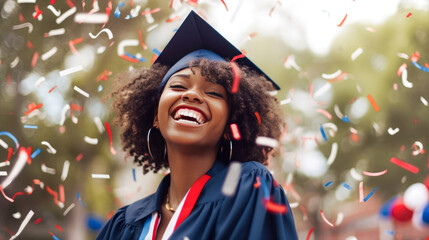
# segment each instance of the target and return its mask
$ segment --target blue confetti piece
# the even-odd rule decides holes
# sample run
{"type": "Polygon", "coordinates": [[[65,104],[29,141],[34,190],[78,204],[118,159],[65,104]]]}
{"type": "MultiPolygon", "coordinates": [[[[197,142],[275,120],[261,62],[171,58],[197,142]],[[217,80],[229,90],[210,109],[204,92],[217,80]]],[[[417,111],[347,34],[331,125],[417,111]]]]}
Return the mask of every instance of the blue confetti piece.
{"type": "Polygon", "coordinates": [[[342,121],[346,122],[350,122],[349,118],[346,116],[345,115],[342,119],[342,121]]]}
{"type": "Polygon", "coordinates": [[[364,199],[364,203],[365,202],[371,197],[373,197],[371,196],[375,193],[374,192],[379,188],[377,187],[369,193],[364,199]]]}
{"type": "Polygon", "coordinates": [[[137,59],[138,61],[143,62],[147,60],[144,58],[139,58],[134,55],[133,55],[129,53],[126,52],[123,54],[133,59],[137,59]]]}
{"type": "Polygon", "coordinates": [[[134,182],[136,182],[136,179],[135,168],[132,169],[134,182]]]}
{"type": "Polygon", "coordinates": [[[323,186],[326,187],[330,186],[333,182],[334,181],[330,181],[328,182],[323,186]]]}
{"type": "Polygon", "coordinates": [[[262,189],[264,194],[264,198],[268,200],[269,198],[270,200],[270,196],[267,184],[266,183],[264,178],[260,178],[261,186],[262,189]]]}
{"type": "Polygon", "coordinates": [[[161,53],[158,49],[154,48],[153,50],[152,48],[152,52],[157,55],[160,55],[161,53]]]}
{"type": "Polygon", "coordinates": [[[16,149],[20,146],[19,145],[18,141],[15,136],[10,133],[6,131],[0,131],[0,136],[5,135],[12,139],[14,141],[15,145],[15,149],[16,149]]]}
{"type": "Polygon", "coordinates": [[[426,72],[429,72],[429,68],[424,67],[420,65],[416,62],[413,61],[412,63],[419,69],[426,72]]]}
{"type": "Polygon", "coordinates": [[[394,231],[392,230],[388,230],[387,229],[386,234],[393,236],[394,235],[394,231]]]}
{"type": "Polygon", "coordinates": [[[26,124],[25,123],[24,128],[37,129],[38,129],[38,126],[36,125],[30,125],[26,124]]]}
{"type": "Polygon", "coordinates": [[[85,204],[82,202],[79,192],[77,192],[77,197],[80,203],[86,208],[85,204]]]}
{"type": "Polygon", "coordinates": [[[102,85],[99,85],[98,88],[98,92],[101,92],[103,89],[102,85]]]}
{"type": "Polygon", "coordinates": [[[41,149],[40,148],[36,149],[31,155],[31,158],[34,159],[41,151],[41,149]]]}
{"type": "Polygon", "coordinates": [[[351,187],[345,182],[343,182],[342,185],[342,187],[343,185],[346,189],[351,190],[351,187]]]}
{"type": "Polygon", "coordinates": [[[117,7],[114,13],[114,15],[117,19],[118,17],[119,19],[120,13],[119,7],[120,8],[125,6],[125,3],[121,2],[120,2],[117,7]]]}
{"type": "Polygon", "coordinates": [[[322,125],[321,124],[320,130],[325,141],[328,141],[327,137],[324,130],[322,125]]]}
{"type": "Polygon", "coordinates": [[[60,238],[56,237],[58,236],[52,235],[53,239],[56,240],[60,240],[60,238]]]}

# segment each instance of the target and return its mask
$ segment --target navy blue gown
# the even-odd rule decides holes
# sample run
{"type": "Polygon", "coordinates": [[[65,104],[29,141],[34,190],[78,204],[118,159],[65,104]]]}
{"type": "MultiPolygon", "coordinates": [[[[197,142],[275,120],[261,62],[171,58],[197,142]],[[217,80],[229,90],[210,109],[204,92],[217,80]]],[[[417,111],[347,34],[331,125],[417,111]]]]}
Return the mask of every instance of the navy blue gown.
{"type": "MultiPolygon", "coordinates": [[[[188,239],[192,240],[209,239],[288,239],[293,240],[298,239],[291,210],[282,187],[275,182],[271,174],[264,165],[257,162],[248,162],[242,163],[241,172],[235,195],[231,196],[224,196],[221,191],[228,169],[222,162],[216,161],[212,168],[206,173],[211,176],[202,190],[194,207],[189,215],[173,232],[170,239],[188,239]],[[274,206],[283,206],[286,211],[282,213],[267,210],[267,195],[274,206]]],[[[106,224],[98,236],[97,240],[111,239],[132,240],[138,240],[141,236],[146,219],[151,217],[153,212],[161,212],[161,207],[170,183],[170,177],[168,174],[162,181],[155,193],[130,205],[120,208],[106,224]]]]}

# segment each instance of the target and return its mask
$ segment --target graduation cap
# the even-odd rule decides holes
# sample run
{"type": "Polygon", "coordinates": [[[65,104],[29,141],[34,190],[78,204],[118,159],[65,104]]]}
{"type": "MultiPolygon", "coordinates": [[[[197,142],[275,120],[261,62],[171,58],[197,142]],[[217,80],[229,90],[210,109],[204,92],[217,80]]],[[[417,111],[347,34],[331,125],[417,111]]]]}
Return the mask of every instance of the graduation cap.
{"type": "MultiPolygon", "coordinates": [[[[170,68],[164,77],[160,85],[161,92],[167,81],[174,73],[188,67],[191,60],[203,58],[214,61],[229,61],[234,57],[243,54],[218,32],[197,14],[192,10],[180,27],[161,53],[155,62],[170,67],[170,68]]],[[[246,57],[235,59],[238,64],[247,66],[252,70],[256,71],[270,81],[277,90],[281,88],[250,60],[246,57]]]]}

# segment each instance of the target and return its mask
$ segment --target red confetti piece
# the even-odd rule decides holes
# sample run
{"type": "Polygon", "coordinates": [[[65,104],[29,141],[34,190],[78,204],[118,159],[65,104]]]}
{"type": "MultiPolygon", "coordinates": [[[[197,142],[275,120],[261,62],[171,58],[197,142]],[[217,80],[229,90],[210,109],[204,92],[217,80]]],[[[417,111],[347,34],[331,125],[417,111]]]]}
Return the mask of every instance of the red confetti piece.
{"type": "Polygon", "coordinates": [[[413,173],[416,174],[419,172],[419,168],[413,165],[403,161],[395,157],[393,157],[390,159],[390,163],[391,162],[413,173]]]}
{"type": "Polygon", "coordinates": [[[37,224],[41,222],[42,220],[42,218],[38,218],[38,219],[34,221],[34,224],[37,224]]]}
{"type": "Polygon", "coordinates": [[[75,48],[75,44],[81,43],[83,40],[82,36],[81,38],[73,39],[75,40],[70,40],[68,44],[70,49],[73,54],[77,55],[78,53],[78,52],[75,48]]]}
{"type": "Polygon", "coordinates": [[[82,111],[82,107],[79,105],[72,103],[70,103],[70,110],[71,116],[74,116],[74,111],[80,111],[78,112],[82,111]]]}
{"type": "Polygon", "coordinates": [[[402,72],[407,69],[407,65],[408,64],[404,63],[398,68],[397,73],[398,74],[396,75],[401,76],[402,72]]]}
{"type": "Polygon", "coordinates": [[[106,8],[106,14],[108,17],[106,21],[103,25],[102,27],[103,29],[109,20],[109,18],[112,8],[112,2],[110,1],[109,0],[108,5],[106,8]]]}
{"type": "Polygon", "coordinates": [[[282,204],[278,204],[273,202],[270,200],[269,200],[265,202],[265,206],[267,210],[268,211],[273,213],[284,214],[287,212],[287,208],[286,206],[282,204]]]}
{"type": "Polygon", "coordinates": [[[221,1],[225,7],[228,12],[228,8],[225,2],[223,1],[225,0],[221,0],[221,1]]]}
{"type": "Polygon", "coordinates": [[[143,47],[144,50],[147,50],[148,46],[147,48],[146,44],[143,42],[142,33],[140,29],[138,31],[139,35],[139,39],[142,47],[143,47]]]}
{"type": "Polygon", "coordinates": [[[328,81],[329,83],[340,82],[344,80],[348,76],[347,73],[348,72],[342,72],[339,76],[333,79],[329,79],[328,81]]]}
{"type": "Polygon", "coordinates": [[[236,62],[231,62],[231,66],[233,74],[233,82],[231,91],[232,93],[236,93],[238,90],[240,80],[241,76],[241,73],[239,68],[236,62]]]}
{"type": "Polygon", "coordinates": [[[378,106],[373,98],[369,93],[367,96],[367,97],[370,102],[377,113],[379,110],[380,110],[378,106]]]}
{"type": "Polygon", "coordinates": [[[130,0],[131,7],[132,6],[134,6],[133,1],[134,0],[130,0]]]}
{"type": "Polygon", "coordinates": [[[412,15],[411,11],[410,13],[408,13],[406,17],[408,18],[412,15]]]}
{"type": "Polygon", "coordinates": [[[14,149],[10,148],[8,150],[8,156],[5,162],[8,162],[9,161],[11,156],[13,152],[13,150],[14,149]]]}
{"type": "Polygon", "coordinates": [[[20,23],[25,22],[25,18],[23,17],[22,13],[19,13],[19,21],[22,22],[20,23]]]}
{"type": "Polygon", "coordinates": [[[257,188],[259,188],[261,186],[260,177],[257,177],[256,179],[256,183],[254,183],[254,187],[257,188]]]}
{"type": "Polygon", "coordinates": [[[134,58],[129,57],[124,54],[120,56],[121,58],[126,60],[130,62],[137,63],[139,62],[139,60],[134,58]]]}
{"type": "Polygon", "coordinates": [[[325,216],[323,212],[323,210],[320,210],[321,215],[323,220],[329,225],[332,227],[334,227],[334,226],[325,216]]]}
{"type": "Polygon", "coordinates": [[[18,192],[14,194],[12,198],[12,199],[16,199],[14,198],[19,195],[24,195],[24,193],[22,192],[18,192]]]}
{"type": "Polygon", "coordinates": [[[34,52],[31,63],[31,67],[34,68],[37,62],[38,58],[38,52],[36,52],[38,51],[34,52]]]}
{"type": "Polygon", "coordinates": [[[175,17],[170,18],[165,21],[168,23],[173,22],[179,20],[179,16],[175,16],[175,17]]]}
{"type": "Polygon", "coordinates": [[[14,199],[11,198],[6,195],[2,187],[0,185],[0,190],[5,198],[6,199],[11,202],[14,202],[14,199]]]}
{"type": "Polygon", "coordinates": [[[323,109],[317,109],[316,111],[323,114],[324,115],[329,119],[332,119],[332,115],[330,113],[323,109]]]}
{"type": "Polygon", "coordinates": [[[38,179],[33,179],[33,183],[37,185],[40,185],[41,181],[38,179]]]}
{"type": "Polygon", "coordinates": [[[78,162],[82,159],[83,155],[83,153],[80,153],[76,158],[77,163],[78,162]]]}
{"type": "Polygon", "coordinates": [[[315,228],[311,228],[308,233],[307,238],[307,240],[309,240],[312,233],[314,229],[315,228]]]}
{"type": "Polygon", "coordinates": [[[375,172],[371,172],[363,171],[363,174],[367,176],[380,176],[385,174],[386,172],[387,174],[388,169],[383,170],[385,171],[375,172]]]}
{"type": "Polygon", "coordinates": [[[341,27],[345,21],[347,17],[347,13],[339,25],[336,26],[341,27]]]}
{"type": "Polygon", "coordinates": [[[231,124],[230,126],[233,137],[236,140],[240,140],[241,138],[241,137],[237,124],[233,123],[235,124],[231,124]]]}
{"type": "Polygon", "coordinates": [[[162,9],[160,8],[155,8],[155,9],[147,11],[144,11],[140,14],[143,15],[150,14],[158,12],[162,9]]]}
{"type": "Polygon", "coordinates": [[[70,0],[66,0],[67,5],[71,8],[73,8],[75,6],[73,2],[70,0]]]}
{"type": "Polygon", "coordinates": [[[37,109],[42,107],[44,105],[41,103],[37,105],[36,105],[33,103],[32,103],[28,105],[28,109],[29,109],[26,113],[25,111],[25,115],[27,115],[31,113],[33,111],[37,109]]]}
{"type": "Polygon", "coordinates": [[[171,0],[169,6],[170,10],[172,8],[173,2],[175,0],[171,0]]]}
{"type": "Polygon", "coordinates": [[[420,57],[420,53],[417,51],[414,53],[413,54],[410,59],[411,62],[417,62],[418,61],[420,57]]]}
{"type": "Polygon", "coordinates": [[[238,55],[237,55],[232,58],[231,62],[234,62],[238,59],[246,57],[245,56],[243,53],[238,55]]]}
{"type": "Polygon", "coordinates": [[[63,229],[57,224],[54,226],[61,232],[63,232],[63,229]]]}
{"type": "Polygon", "coordinates": [[[105,69],[101,74],[96,77],[96,82],[99,82],[100,80],[107,81],[107,77],[112,75],[112,72],[105,69]]]}
{"type": "Polygon", "coordinates": [[[39,10],[37,3],[35,6],[35,11],[36,13],[34,17],[32,18],[36,19],[39,18],[37,17],[43,13],[40,9],[39,10]]]}
{"type": "Polygon", "coordinates": [[[113,155],[116,155],[116,150],[113,148],[112,139],[110,127],[107,121],[105,123],[106,129],[108,133],[110,145],[110,150],[113,155]]]}
{"type": "Polygon", "coordinates": [[[258,121],[258,124],[261,125],[261,120],[260,116],[258,112],[255,112],[255,115],[258,121]]]}
{"type": "Polygon", "coordinates": [[[363,182],[360,182],[359,185],[359,202],[363,202],[364,197],[363,188],[363,182]]]}
{"type": "Polygon", "coordinates": [[[26,44],[29,49],[33,49],[34,48],[33,44],[29,41],[27,41],[27,44],[26,44]]]}
{"type": "Polygon", "coordinates": [[[57,86],[58,85],[54,85],[49,91],[50,94],[57,86]]]}
{"type": "Polygon", "coordinates": [[[59,186],[59,193],[60,197],[59,201],[63,203],[65,202],[65,196],[64,187],[61,183],[59,186]]]}

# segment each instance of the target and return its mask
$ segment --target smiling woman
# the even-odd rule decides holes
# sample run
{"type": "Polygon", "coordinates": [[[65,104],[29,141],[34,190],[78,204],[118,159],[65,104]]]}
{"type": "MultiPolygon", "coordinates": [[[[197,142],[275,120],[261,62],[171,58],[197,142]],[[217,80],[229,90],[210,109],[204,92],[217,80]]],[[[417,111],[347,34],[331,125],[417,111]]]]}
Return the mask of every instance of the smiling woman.
{"type": "Polygon", "coordinates": [[[97,239],[297,239],[292,213],[283,190],[275,181],[265,165],[273,148],[256,144],[256,137],[261,136],[278,140],[282,132],[283,121],[278,102],[269,92],[279,87],[246,57],[236,59],[240,72],[239,90],[233,94],[231,90],[236,79],[229,61],[241,53],[197,15],[192,11],[152,67],[123,75],[116,81],[121,85],[110,94],[114,98],[113,107],[117,111],[116,123],[122,127],[123,148],[143,169],[144,173],[151,171],[156,172],[163,168],[170,169],[170,173],[162,181],[156,193],[118,210],[105,226],[97,239]],[[230,128],[232,124],[239,127],[240,139],[234,138],[230,128]]]}

